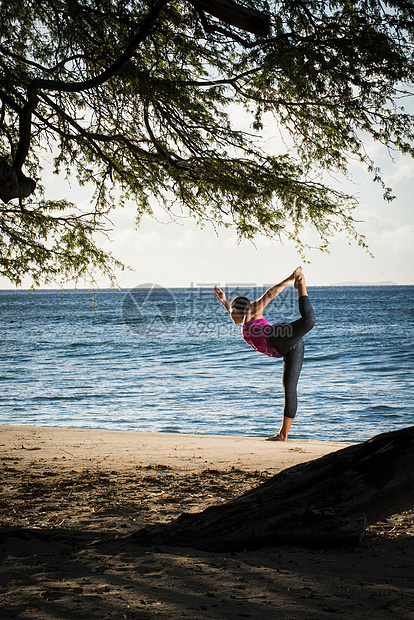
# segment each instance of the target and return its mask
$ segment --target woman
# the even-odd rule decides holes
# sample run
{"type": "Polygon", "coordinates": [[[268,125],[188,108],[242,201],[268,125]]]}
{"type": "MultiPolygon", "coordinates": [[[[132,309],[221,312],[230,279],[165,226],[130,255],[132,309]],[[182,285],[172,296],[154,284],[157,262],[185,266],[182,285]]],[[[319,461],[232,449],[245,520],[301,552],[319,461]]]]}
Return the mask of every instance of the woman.
{"type": "Polygon", "coordinates": [[[226,298],[225,294],[219,287],[215,286],[214,293],[219,302],[225,307],[234,323],[242,325],[242,335],[246,342],[256,350],[271,357],[283,358],[283,382],[285,401],[282,427],[276,435],[267,439],[271,441],[287,441],[289,431],[297,410],[297,385],[304,357],[304,346],[302,337],[315,326],[315,316],[307,292],[305,279],[301,267],[298,267],[288,278],[270,288],[258,299],[252,302],[247,298],[242,296],[236,297],[229,302],[226,298]],[[291,323],[277,323],[271,326],[263,316],[263,312],[269,302],[282,292],[290,281],[294,281],[294,285],[298,292],[298,301],[301,318],[291,323]]]}

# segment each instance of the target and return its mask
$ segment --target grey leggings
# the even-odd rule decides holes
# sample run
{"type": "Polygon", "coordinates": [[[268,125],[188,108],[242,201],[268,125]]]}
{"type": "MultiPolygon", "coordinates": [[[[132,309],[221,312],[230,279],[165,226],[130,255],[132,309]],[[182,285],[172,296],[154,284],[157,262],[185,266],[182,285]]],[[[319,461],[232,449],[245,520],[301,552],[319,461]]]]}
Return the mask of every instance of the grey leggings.
{"type": "Polygon", "coordinates": [[[304,345],[302,337],[314,327],[315,323],[315,315],[310,301],[308,296],[301,296],[299,299],[299,310],[301,318],[291,323],[281,323],[273,326],[273,332],[269,339],[271,343],[283,356],[283,384],[285,397],[284,416],[293,419],[297,410],[297,386],[304,356],[304,345]]]}

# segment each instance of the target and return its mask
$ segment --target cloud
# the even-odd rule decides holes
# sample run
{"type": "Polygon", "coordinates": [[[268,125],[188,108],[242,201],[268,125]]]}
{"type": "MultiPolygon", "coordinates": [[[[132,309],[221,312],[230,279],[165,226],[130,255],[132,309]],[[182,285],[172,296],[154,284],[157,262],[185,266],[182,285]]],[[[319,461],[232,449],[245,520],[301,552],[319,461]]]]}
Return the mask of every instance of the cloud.
{"type": "Polygon", "coordinates": [[[389,173],[387,175],[387,180],[390,184],[399,183],[409,182],[413,180],[414,174],[414,160],[408,155],[399,155],[395,160],[395,162],[389,173]]]}
{"type": "Polygon", "coordinates": [[[374,252],[376,247],[381,247],[382,251],[386,249],[394,254],[400,254],[412,249],[413,245],[414,231],[414,225],[406,225],[397,225],[394,227],[384,228],[383,230],[371,233],[372,245],[374,252]]]}

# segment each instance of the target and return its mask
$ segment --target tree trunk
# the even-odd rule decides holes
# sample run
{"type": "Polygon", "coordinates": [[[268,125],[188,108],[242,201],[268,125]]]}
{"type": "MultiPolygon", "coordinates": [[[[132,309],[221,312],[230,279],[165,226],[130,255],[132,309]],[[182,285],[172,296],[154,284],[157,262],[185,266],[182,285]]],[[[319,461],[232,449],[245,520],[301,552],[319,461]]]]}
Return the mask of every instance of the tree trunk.
{"type": "Polygon", "coordinates": [[[297,465],[281,472],[262,484],[227,503],[210,507],[200,513],[182,515],[173,522],[146,527],[131,535],[131,540],[142,545],[155,544],[186,546],[213,551],[233,551],[277,544],[297,544],[311,546],[357,544],[362,540],[367,525],[397,513],[414,508],[414,426],[396,431],[379,435],[365,442],[345,448],[316,460],[297,465]]]}
{"type": "Polygon", "coordinates": [[[11,200],[17,198],[25,198],[30,196],[33,192],[36,186],[35,181],[27,177],[25,177],[21,171],[17,171],[7,164],[4,157],[0,161],[0,198],[4,203],[8,203],[11,200]]]}

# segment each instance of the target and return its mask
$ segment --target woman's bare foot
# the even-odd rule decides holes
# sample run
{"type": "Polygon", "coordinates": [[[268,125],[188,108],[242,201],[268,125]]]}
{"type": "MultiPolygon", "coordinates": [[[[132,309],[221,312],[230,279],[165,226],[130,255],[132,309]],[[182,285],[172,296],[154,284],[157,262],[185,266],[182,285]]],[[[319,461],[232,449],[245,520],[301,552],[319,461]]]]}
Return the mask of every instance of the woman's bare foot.
{"type": "Polygon", "coordinates": [[[279,432],[277,435],[267,438],[266,441],[288,441],[287,435],[286,437],[283,437],[279,432]]]}
{"type": "Polygon", "coordinates": [[[270,441],[287,441],[288,439],[288,434],[292,425],[293,421],[293,418],[291,418],[284,416],[283,419],[282,425],[279,431],[276,435],[265,440],[270,441]]]}
{"type": "Polygon", "coordinates": [[[305,278],[303,272],[302,267],[298,267],[295,271],[295,275],[294,286],[298,291],[298,295],[299,297],[307,295],[307,291],[305,278]]]}
{"type": "Polygon", "coordinates": [[[300,282],[304,279],[302,267],[300,265],[294,272],[294,287],[297,289],[299,285],[300,282]]]}

